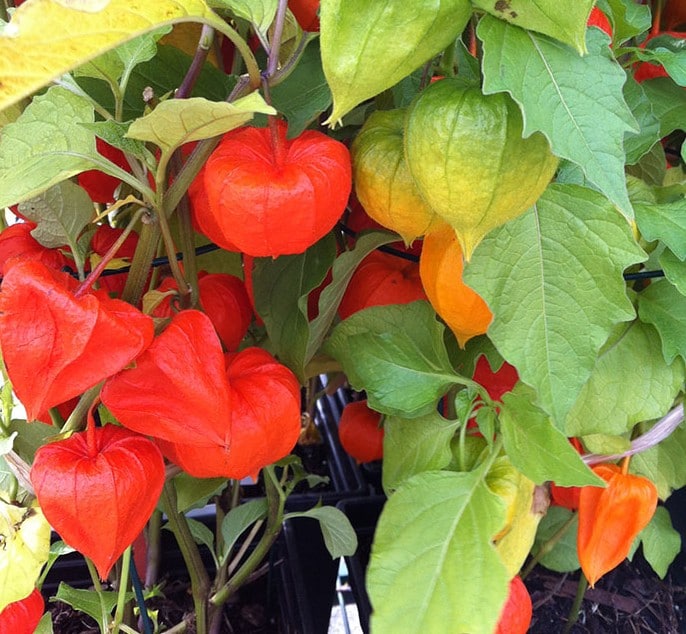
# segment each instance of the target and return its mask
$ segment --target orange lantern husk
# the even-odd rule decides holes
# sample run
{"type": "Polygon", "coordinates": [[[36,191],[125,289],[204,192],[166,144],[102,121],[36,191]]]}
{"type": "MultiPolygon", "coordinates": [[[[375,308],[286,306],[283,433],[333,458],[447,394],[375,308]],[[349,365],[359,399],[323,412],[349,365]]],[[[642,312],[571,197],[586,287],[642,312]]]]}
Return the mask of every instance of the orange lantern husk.
{"type": "Polygon", "coordinates": [[[627,556],[636,537],[650,522],[656,510],[658,496],[656,487],[650,480],[642,476],[623,473],[619,466],[610,464],[603,464],[593,467],[593,471],[607,482],[606,488],[583,486],[579,501],[579,525],[577,539],[577,551],[582,570],[591,587],[605,574],[620,564],[627,556]]]}

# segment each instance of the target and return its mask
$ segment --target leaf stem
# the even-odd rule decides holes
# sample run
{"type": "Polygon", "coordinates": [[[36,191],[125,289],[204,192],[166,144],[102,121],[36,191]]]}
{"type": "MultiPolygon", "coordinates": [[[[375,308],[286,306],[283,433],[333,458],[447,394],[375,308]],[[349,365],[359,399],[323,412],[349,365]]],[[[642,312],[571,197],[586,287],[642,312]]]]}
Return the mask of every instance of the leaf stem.
{"type": "Polygon", "coordinates": [[[525,579],[545,555],[549,553],[568,531],[576,519],[576,513],[572,512],[569,517],[559,529],[545,542],[541,546],[520,574],[521,578],[525,579]]]}
{"type": "Polygon", "coordinates": [[[569,634],[572,628],[577,621],[585,593],[588,587],[588,582],[583,573],[580,576],[577,587],[577,591],[572,605],[569,612],[567,622],[563,630],[562,634],[569,634]]]}

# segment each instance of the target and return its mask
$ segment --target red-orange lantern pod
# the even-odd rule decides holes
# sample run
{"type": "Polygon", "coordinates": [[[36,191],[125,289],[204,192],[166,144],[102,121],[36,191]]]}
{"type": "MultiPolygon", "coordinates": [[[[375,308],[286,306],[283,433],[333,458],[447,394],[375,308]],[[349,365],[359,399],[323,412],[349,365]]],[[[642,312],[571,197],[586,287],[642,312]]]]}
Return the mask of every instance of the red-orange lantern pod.
{"type": "Polygon", "coordinates": [[[307,130],[294,139],[286,139],[286,123],[276,122],[268,128],[243,127],[227,133],[206,163],[203,180],[208,205],[194,209],[196,225],[214,242],[225,249],[237,248],[248,255],[267,257],[301,253],[331,230],[344,211],[352,186],[351,166],[349,152],[345,145],[317,131],[307,130]]]}
{"type": "Polygon", "coordinates": [[[418,263],[401,257],[379,251],[374,251],[363,260],[352,276],[339,306],[338,312],[341,319],[345,319],[359,310],[373,306],[408,303],[419,300],[428,300],[419,276],[419,268],[418,263]]]}

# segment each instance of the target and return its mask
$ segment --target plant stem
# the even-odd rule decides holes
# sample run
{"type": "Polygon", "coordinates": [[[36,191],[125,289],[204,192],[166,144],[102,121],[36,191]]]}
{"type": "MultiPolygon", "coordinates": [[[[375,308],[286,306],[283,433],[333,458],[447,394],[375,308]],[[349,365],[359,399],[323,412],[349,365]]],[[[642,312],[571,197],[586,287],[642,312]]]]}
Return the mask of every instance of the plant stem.
{"type": "Polygon", "coordinates": [[[207,634],[208,618],[208,604],[207,600],[210,588],[210,580],[201,558],[198,547],[194,540],[184,515],[177,511],[176,491],[173,482],[167,481],[163,489],[161,500],[171,528],[176,538],[189,573],[196,616],[196,628],[197,634],[207,634]]]}
{"type": "Polygon", "coordinates": [[[546,554],[548,554],[562,538],[570,528],[576,518],[576,513],[571,513],[569,518],[565,522],[551,538],[544,542],[520,574],[521,578],[525,579],[528,575],[546,554]]]}
{"type": "Polygon", "coordinates": [[[155,510],[152,515],[148,523],[147,536],[148,547],[147,548],[147,562],[145,582],[145,588],[151,588],[157,583],[160,560],[161,544],[161,530],[162,514],[159,510],[155,510]]]}
{"type": "Polygon", "coordinates": [[[130,545],[123,553],[122,564],[122,568],[119,581],[117,604],[114,619],[111,630],[113,634],[117,634],[123,620],[124,610],[126,602],[126,593],[129,581],[129,573],[132,549],[130,545]]]}
{"type": "Polygon", "coordinates": [[[568,616],[568,619],[562,634],[569,634],[572,628],[577,621],[585,593],[588,587],[588,582],[586,578],[582,573],[578,582],[576,594],[568,616]]]}
{"type": "Polygon", "coordinates": [[[122,295],[122,299],[135,306],[139,304],[147,282],[149,272],[156,253],[161,234],[159,223],[154,214],[144,215],[138,244],[131,265],[125,286],[122,295]]]}
{"type": "Polygon", "coordinates": [[[102,595],[103,590],[98,573],[90,559],[86,557],[84,557],[87,566],[93,583],[94,588],[99,598],[101,609],[101,620],[100,627],[102,634],[108,634],[110,616],[107,610],[104,599],[102,595]]]}
{"type": "Polygon", "coordinates": [[[76,431],[80,431],[83,427],[83,422],[91,406],[99,394],[102,384],[102,382],[88,390],[80,397],[79,401],[62,428],[61,433],[76,431]]]}
{"type": "Polygon", "coordinates": [[[268,505],[268,513],[265,531],[253,551],[236,572],[223,587],[210,598],[210,603],[216,606],[221,606],[236,592],[263,560],[266,556],[274,543],[280,532],[283,519],[286,496],[279,484],[272,464],[264,469],[265,475],[264,479],[268,505]]]}
{"type": "Polygon", "coordinates": [[[206,60],[212,47],[215,32],[213,28],[207,25],[203,24],[200,37],[193,60],[181,84],[175,93],[174,97],[178,99],[187,98],[191,94],[206,60]]]}
{"type": "Polygon", "coordinates": [[[285,17],[287,5],[287,0],[279,0],[274,23],[272,42],[269,53],[267,69],[267,77],[271,77],[276,71],[278,67],[279,55],[282,35],[285,22],[285,17]]]}

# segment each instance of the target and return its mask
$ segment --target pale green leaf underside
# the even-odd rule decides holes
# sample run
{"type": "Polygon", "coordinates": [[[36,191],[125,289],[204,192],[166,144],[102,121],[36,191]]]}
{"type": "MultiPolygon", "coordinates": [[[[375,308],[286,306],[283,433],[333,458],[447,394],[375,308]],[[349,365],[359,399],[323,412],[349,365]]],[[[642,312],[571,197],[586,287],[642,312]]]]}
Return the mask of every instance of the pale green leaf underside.
{"type": "Polygon", "coordinates": [[[645,476],[655,483],[660,498],[665,499],[670,495],[671,491],[686,486],[686,461],[684,457],[686,453],[686,425],[682,424],[667,438],[654,447],[632,457],[631,466],[632,471],[645,476]]]}
{"type": "Polygon", "coordinates": [[[626,294],[623,272],[629,265],[645,260],[645,255],[635,242],[627,222],[601,194],[578,185],[550,185],[532,210],[488,235],[477,249],[465,273],[464,280],[486,300],[495,316],[488,334],[505,359],[517,367],[522,381],[535,388],[538,404],[553,417],[555,425],[561,429],[566,416],[593,368],[598,351],[605,342],[614,324],[634,318],[634,310],[626,294]]]}
{"type": "Polygon", "coordinates": [[[540,130],[548,138],[554,154],[578,164],[590,180],[628,217],[632,216],[624,175],[624,160],[623,136],[628,131],[638,132],[637,125],[623,98],[622,87],[627,75],[611,56],[606,37],[597,29],[588,29],[587,41],[589,53],[582,57],[563,44],[532,32],[526,31],[486,15],[479,23],[477,34],[484,44],[484,93],[509,92],[522,108],[524,116],[524,136],[540,130]]]}
{"type": "Polygon", "coordinates": [[[307,517],[318,521],[326,547],[331,557],[335,559],[340,557],[353,555],[357,549],[357,536],[348,518],[340,509],[330,506],[319,506],[303,512],[288,513],[286,518],[297,517],[307,517]]]}
{"type": "Polygon", "coordinates": [[[585,465],[564,434],[553,426],[548,416],[533,404],[533,393],[529,387],[519,384],[514,390],[504,396],[500,414],[501,426],[505,450],[510,460],[524,475],[539,485],[551,479],[561,486],[597,486],[602,484],[601,480],[585,465]]]}
{"type": "Polygon", "coordinates": [[[667,280],[654,280],[649,287],[645,289],[638,295],[639,305],[639,315],[642,320],[653,325],[659,333],[662,344],[663,355],[666,362],[671,364],[677,355],[686,361],[686,297],[671,283],[667,280]]]}
{"type": "Polygon", "coordinates": [[[491,634],[495,627],[500,610],[507,594],[508,575],[491,542],[493,535],[504,522],[505,508],[501,499],[490,491],[479,473],[425,472],[407,481],[388,499],[378,523],[367,575],[367,586],[373,608],[372,630],[378,634],[405,632],[468,632],[472,634],[491,634]]]}
{"type": "Polygon", "coordinates": [[[636,423],[660,417],[666,413],[678,392],[683,388],[684,376],[684,364],[680,358],[667,365],[662,355],[656,352],[661,346],[660,337],[651,325],[637,321],[627,326],[618,326],[625,331],[607,346],[599,357],[591,375],[570,412],[564,428],[568,436],[579,436],[598,433],[621,434],[631,430],[636,423]]]}

